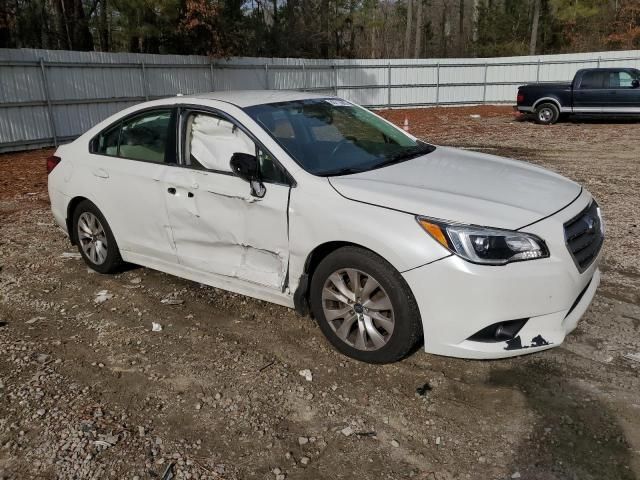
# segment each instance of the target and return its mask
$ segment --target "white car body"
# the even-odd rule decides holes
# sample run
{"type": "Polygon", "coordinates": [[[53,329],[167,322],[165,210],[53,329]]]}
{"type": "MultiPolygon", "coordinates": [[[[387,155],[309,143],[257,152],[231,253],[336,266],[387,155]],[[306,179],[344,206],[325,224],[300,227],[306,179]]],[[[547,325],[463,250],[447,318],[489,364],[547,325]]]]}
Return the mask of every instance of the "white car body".
{"type": "Polygon", "coordinates": [[[528,164],[489,155],[443,147],[424,157],[361,173],[324,178],[307,172],[243,109],[251,105],[323,97],[307,93],[267,91],[263,92],[224,92],[162,99],[131,107],[103,121],[71,143],[59,147],[56,154],[64,160],[48,176],[52,212],[58,224],[68,232],[70,206],[79,198],[86,198],[98,206],[110,224],[124,260],[198,282],[289,307],[297,305],[296,292],[306,280],[305,267],[312,252],[331,245],[357,244],[383,257],[405,278],[419,307],[427,352],[466,358],[500,358],[538,351],[559,345],[574,328],[592,300],[600,279],[598,264],[600,253],[582,272],[577,266],[565,240],[564,224],[584,212],[593,199],[581,186],[556,174],[528,164]],[[118,119],[144,108],[188,105],[223,113],[252,134],[278,161],[295,182],[294,186],[267,184],[264,198],[251,196],[247,183],[238,176],[92,154],[87,146],[94,137],[118,119]],[[421,229],[415,215],[535,234],[546,242],[550,257],[498,266],[473,264],[448,250],[421,229]],[[519,344],[473,341],[468,338],[492,323],[529,318],[519,333],[519,344]],[[177,193],[167,196],[168,187],[177,193]]]}

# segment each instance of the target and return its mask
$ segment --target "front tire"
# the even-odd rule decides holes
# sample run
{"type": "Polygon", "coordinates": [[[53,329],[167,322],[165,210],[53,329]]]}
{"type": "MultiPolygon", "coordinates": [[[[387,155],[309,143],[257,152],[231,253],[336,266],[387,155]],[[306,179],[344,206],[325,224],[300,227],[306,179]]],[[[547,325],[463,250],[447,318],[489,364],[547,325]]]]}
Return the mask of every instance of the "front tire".
{"type": "Polygon", "coordinates": [[[550,125],[556,123],[560,117],[560,113],[558,108],[555,104],[551,103],[543,103],[537,107],[535,112],[536,118],[536,123],[543,125],[550,125]]]}
{"type": "Polygon", "coordinates": [[[105,218],[96,205],[86,199],[78,204],[73,213],[73,230],[74,240],[78,247],[80,253],[87,265],[94,270],[104,274],[117,272],[121,268],[123,263],[118,246],[111,230],[105,218]]]}
{"type": "Polygon", "coordinates": [[[417,304],[405,280],[396,269],[381,257],[370,251],[357,247],[343,247],[326,256],[317,267],[311,280],[310,299],[311,309],[324,334],[337,350],[352,358],[369,363],[390,363],[400,360],[412,352],[422,338],[422,326],[417,304]]]}

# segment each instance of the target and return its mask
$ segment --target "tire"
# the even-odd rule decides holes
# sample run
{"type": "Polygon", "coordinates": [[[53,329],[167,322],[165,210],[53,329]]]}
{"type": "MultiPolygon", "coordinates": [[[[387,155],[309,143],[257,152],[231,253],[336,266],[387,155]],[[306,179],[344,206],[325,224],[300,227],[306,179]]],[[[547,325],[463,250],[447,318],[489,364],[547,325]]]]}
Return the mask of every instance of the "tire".
{"type": "Polygon", "coordinates": [[[543,103],[536,107],[535,113],[536,119],[536,123],[544,125],[550,125],[556,123],[560,117],[560,113],[558,108],[555,104],[551,103],[543,103]]]}
{"type": "Polygon", "coordinates": [[[310,293],[311,310],[325,336],[336,349],[347,356],[368,363],[391,363],[402,359],[412,352],[422,339],[422,325],[417,304],[405,280],[393,266],[376,254],[360,247],[343,247],[327,255],[318,265],[311,280],[310,293]],[[350,294],[349,299],[342,292],[350,294]]]}
{"type": "Polygon", "coordinates": [[[88,200],[84,200],[78,204],[73,213],[73,238],[84,261],[92,269],[102,274],[114,273],[120,270],[123,263],[116,240],[105,218],[96,205],[88,200]]]}

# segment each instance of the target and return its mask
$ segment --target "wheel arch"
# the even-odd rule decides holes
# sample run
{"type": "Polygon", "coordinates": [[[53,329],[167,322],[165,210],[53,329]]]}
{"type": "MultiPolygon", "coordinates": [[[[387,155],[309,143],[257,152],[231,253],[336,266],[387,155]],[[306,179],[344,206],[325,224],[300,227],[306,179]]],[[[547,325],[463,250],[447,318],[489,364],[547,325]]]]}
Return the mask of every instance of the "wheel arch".
{"type": "Polygon", "coordinates": [[[563,112],[562,111],[562,107],[561,103],[559,99],[555,97],[544,97],[535,101],[532,107],[534,111],[536,110],[538,106],[544,103],[553,103],[558,109],[559,113],[563,112]]]}
{"type": "Polygon", "coordinates": [[[77,196],[72,198],[69,202],[67,206],[66,219],[66,223],[67,231],[69,235],[69,239],[72,245],[76,245],[77,243],[76,235],[73,226],[73,215],[75,210],[80,203],[85,200],[90,201],[92,200],[82,196],[77,196]]]}
{"type": "Polygon", "coordinates": [[[333,252],[344,247],[356,247],[373,253],[383,258],[383,256],[369,248],[357,243],[346,241],[328,241],[318,245],[308,254],[304,264],[304,269],[293,297],[295,310],[300,314],[304,316],[310,314],[309,301],[309,286],[314,273],[317,267],[324,258],[333,252]]]}

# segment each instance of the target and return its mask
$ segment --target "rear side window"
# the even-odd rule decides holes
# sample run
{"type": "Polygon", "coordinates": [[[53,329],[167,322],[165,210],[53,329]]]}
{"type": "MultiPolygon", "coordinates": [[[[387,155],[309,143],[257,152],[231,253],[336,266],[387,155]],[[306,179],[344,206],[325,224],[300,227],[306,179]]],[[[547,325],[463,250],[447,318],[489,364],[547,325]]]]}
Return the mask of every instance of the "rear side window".
{"type": "Polygon", "coordinates": [[[589,71],[584,73],[582,79],[580,87],[582,89],[600,89],[605,88],[604,81],[607,74],[606,72],[598,71],[589,71]]]}
{"type": "Polygon", "coordinates": [[[120,124],[101,134],[94,140],[94,146],[91,152],[103,155],[113,156],[117,156],[120,131],[120,124]]]}
{"type": "Polygon", "coordinates": [[[91,152],[97,154],[158,163],[166,162],[167,145],[169,141],[172,110],[155,110],[130,118],[103,132],[93,139],[91,146],[91,152]]]}

